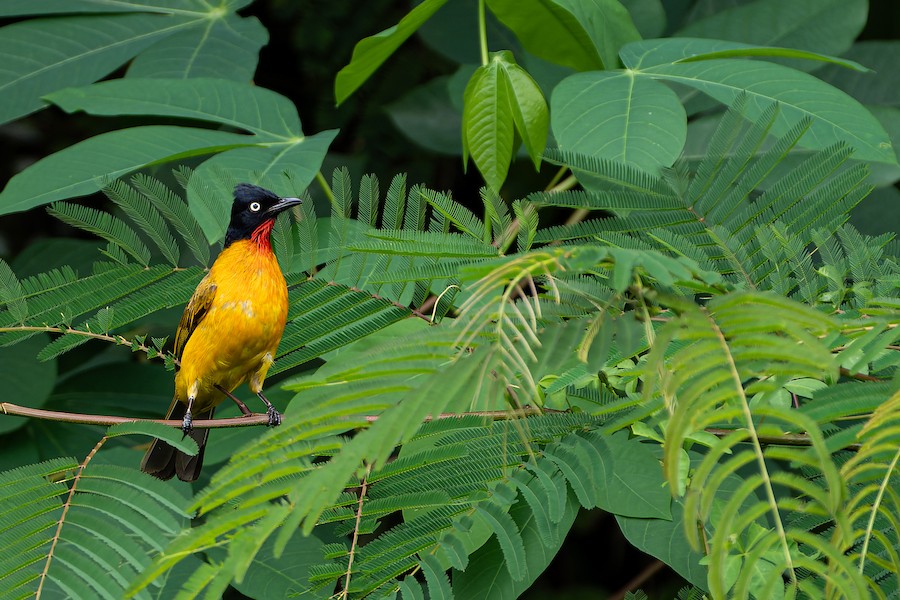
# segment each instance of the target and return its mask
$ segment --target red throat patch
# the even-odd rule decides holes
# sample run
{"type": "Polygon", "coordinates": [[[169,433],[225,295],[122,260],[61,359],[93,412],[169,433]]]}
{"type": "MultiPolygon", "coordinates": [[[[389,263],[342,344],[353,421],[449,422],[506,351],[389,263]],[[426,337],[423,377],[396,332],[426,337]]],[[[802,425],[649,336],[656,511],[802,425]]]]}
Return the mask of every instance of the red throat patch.
{"type": "Polygon", "coordinates": [[[251,238],[261,250],[271,252],[271,244],[270,235],[275,223],[274,219],[269,219],[258,226],[252,233],[251,238]]]}

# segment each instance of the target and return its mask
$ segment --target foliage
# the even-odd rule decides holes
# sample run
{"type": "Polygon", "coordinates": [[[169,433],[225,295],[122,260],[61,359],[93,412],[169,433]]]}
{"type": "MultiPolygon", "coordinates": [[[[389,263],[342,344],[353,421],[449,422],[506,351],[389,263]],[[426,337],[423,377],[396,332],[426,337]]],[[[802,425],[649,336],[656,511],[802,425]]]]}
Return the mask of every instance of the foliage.
{"type": "MultiPolygon", "coordinates": [[[[288,283],[290,310],[268,390],[286,416],[280,428],[213,430],[203,477],[195,486],[164,483],[137,472],[141,433],[188,445],[177,432],[146,422],[104,428],[4,416],[0,515],[0,587],[11,596],[220,598],[230,586],[250,597],[515,598],[529,588],[563,547],[579,511],[612,513],[631,545],[664,561],[690,584],[678,597],[884,598],[899,585],[897,452],[900,270],[893,233],[867,237],[846,221],[874,186],[900,177],[887,130],[865,105],[805,71],[828,64],[833,84],[868,70],[844,54],[864,23],[865,2],[849,2],[847,20],[824,15],[834,2],[697,3],[682,36],[644,40],[663,31],[654,2],[485,1],[468,11],[481,64],[461,67],[436,96],[457,103],[459,154],[472,158],[485,182],[478,199],[460,198],[397,175],[384,187],[376,176],[335,169],[329,184],[319,170],[336,130],[305,136],[292,100],[250,82],[265,32],[255,18],[238,16],[243,2],[116,3],[6,3],[2,16],[29,17],[0,29],[0,51],[9,57],[15,44],[49,40],[33,63],[11,61],[6,120],[52,105],[69,113],[140,119],[141,124],[98,134],[24,168],[0,194],[0,213],[47,205],[49,215],[100,240],[82,263],[17,274],[18,265],[0,260],[0,369],[13,406],[156,418],[172,388],[166,337],[223,238],[232,183],[250,180],[297,197],[316,179],[328,203],[307,202],[277,220],[273,242],[288,283]],[[561,167],[547,187],[509,201],[508,180],[519,143],[531,164],[561,167]],[[139,170],[209,154],[212,158],[151,176],[139,170]],[[774,37],[759,37],[757,22],[782,26],[774,37]],[[71,200],[99,189],[108,204],[71,200]],[[125,76],[96,83],[128,61],[125,76]]],[[[435,47],[435,29],[456,27],[459,2],[425,0],[393,27],[361,41],[334,83],[338,103],[350,97],[417,31],[435,47]]]]}

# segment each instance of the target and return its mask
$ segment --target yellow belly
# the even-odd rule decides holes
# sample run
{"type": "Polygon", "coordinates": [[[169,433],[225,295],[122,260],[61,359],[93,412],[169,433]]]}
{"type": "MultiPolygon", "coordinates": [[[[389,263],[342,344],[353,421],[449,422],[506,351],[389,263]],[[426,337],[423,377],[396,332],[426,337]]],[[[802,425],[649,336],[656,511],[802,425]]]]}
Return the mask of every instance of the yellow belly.
{"type": "Polygon", "coordinates": [[[287,312],[287,289],[276,259],[271,252],[260,252],[251,241],[238,241],[220,253],[208,276],[217,285],[214,299],[208,311],[187,340],[181,358],[181,366],[176,376],[176,397],[185,403],[194,395],[193,410],[198,412],[220,403],[224,396],[215,385],[230,391],[248,380],[254,392],[259,391],[274,357],[284,328],[287,312]]]}

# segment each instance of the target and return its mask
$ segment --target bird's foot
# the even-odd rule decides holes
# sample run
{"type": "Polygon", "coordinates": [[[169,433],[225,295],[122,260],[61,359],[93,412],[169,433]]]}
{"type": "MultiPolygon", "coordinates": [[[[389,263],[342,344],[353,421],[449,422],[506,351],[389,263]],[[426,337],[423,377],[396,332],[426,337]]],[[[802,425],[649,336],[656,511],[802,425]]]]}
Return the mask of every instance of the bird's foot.
{"type": "Polygon", "coordinates": [[[193,421],[191,412],[192,411],[188,410],[183,417],[182,428],[184,435],[187,435],[191,433],[193,429],[192,422],[193,421]]]}
{"type": "Polygon", "coordinates": [[[268,422],[267,426],[272,427],[279,426],[282,421],[282,417],[280,413],[272,406],[267,407],[268,422]]]}

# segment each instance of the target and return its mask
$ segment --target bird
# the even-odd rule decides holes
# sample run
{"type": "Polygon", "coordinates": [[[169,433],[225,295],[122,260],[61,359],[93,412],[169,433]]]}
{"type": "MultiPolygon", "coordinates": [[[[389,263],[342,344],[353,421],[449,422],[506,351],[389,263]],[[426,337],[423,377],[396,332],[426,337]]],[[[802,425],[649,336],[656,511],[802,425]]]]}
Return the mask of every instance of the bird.
{"type": "Polygon", "coordinates": [[[286,322],[288,307],[287,285],[271,245],[271,232],[279,213],[303,202],[297,198],[283,198],[266,189],[247,183],[239,183],[234,189],[234,198],[223,248],[187,303],[176,332],[173,352],[178,365],[175,377],[175,393],[165,419],[182,420],[182,431],[197,442],[200,451],[194,456],[183,453],[162,440],[154,440],[142,460],[141,470],[161,479],[171,479],[175,474],[183,481],[194,481],[199,477],[209,430],[193,430],[192,421],[211,419],[216,406],[229,396],[246,416],[253,413],[231,392],[245,382],[267,407],[268,426],[278,426],[282,417],[262,391],[266,375],[273,362],[286,322]]]}

